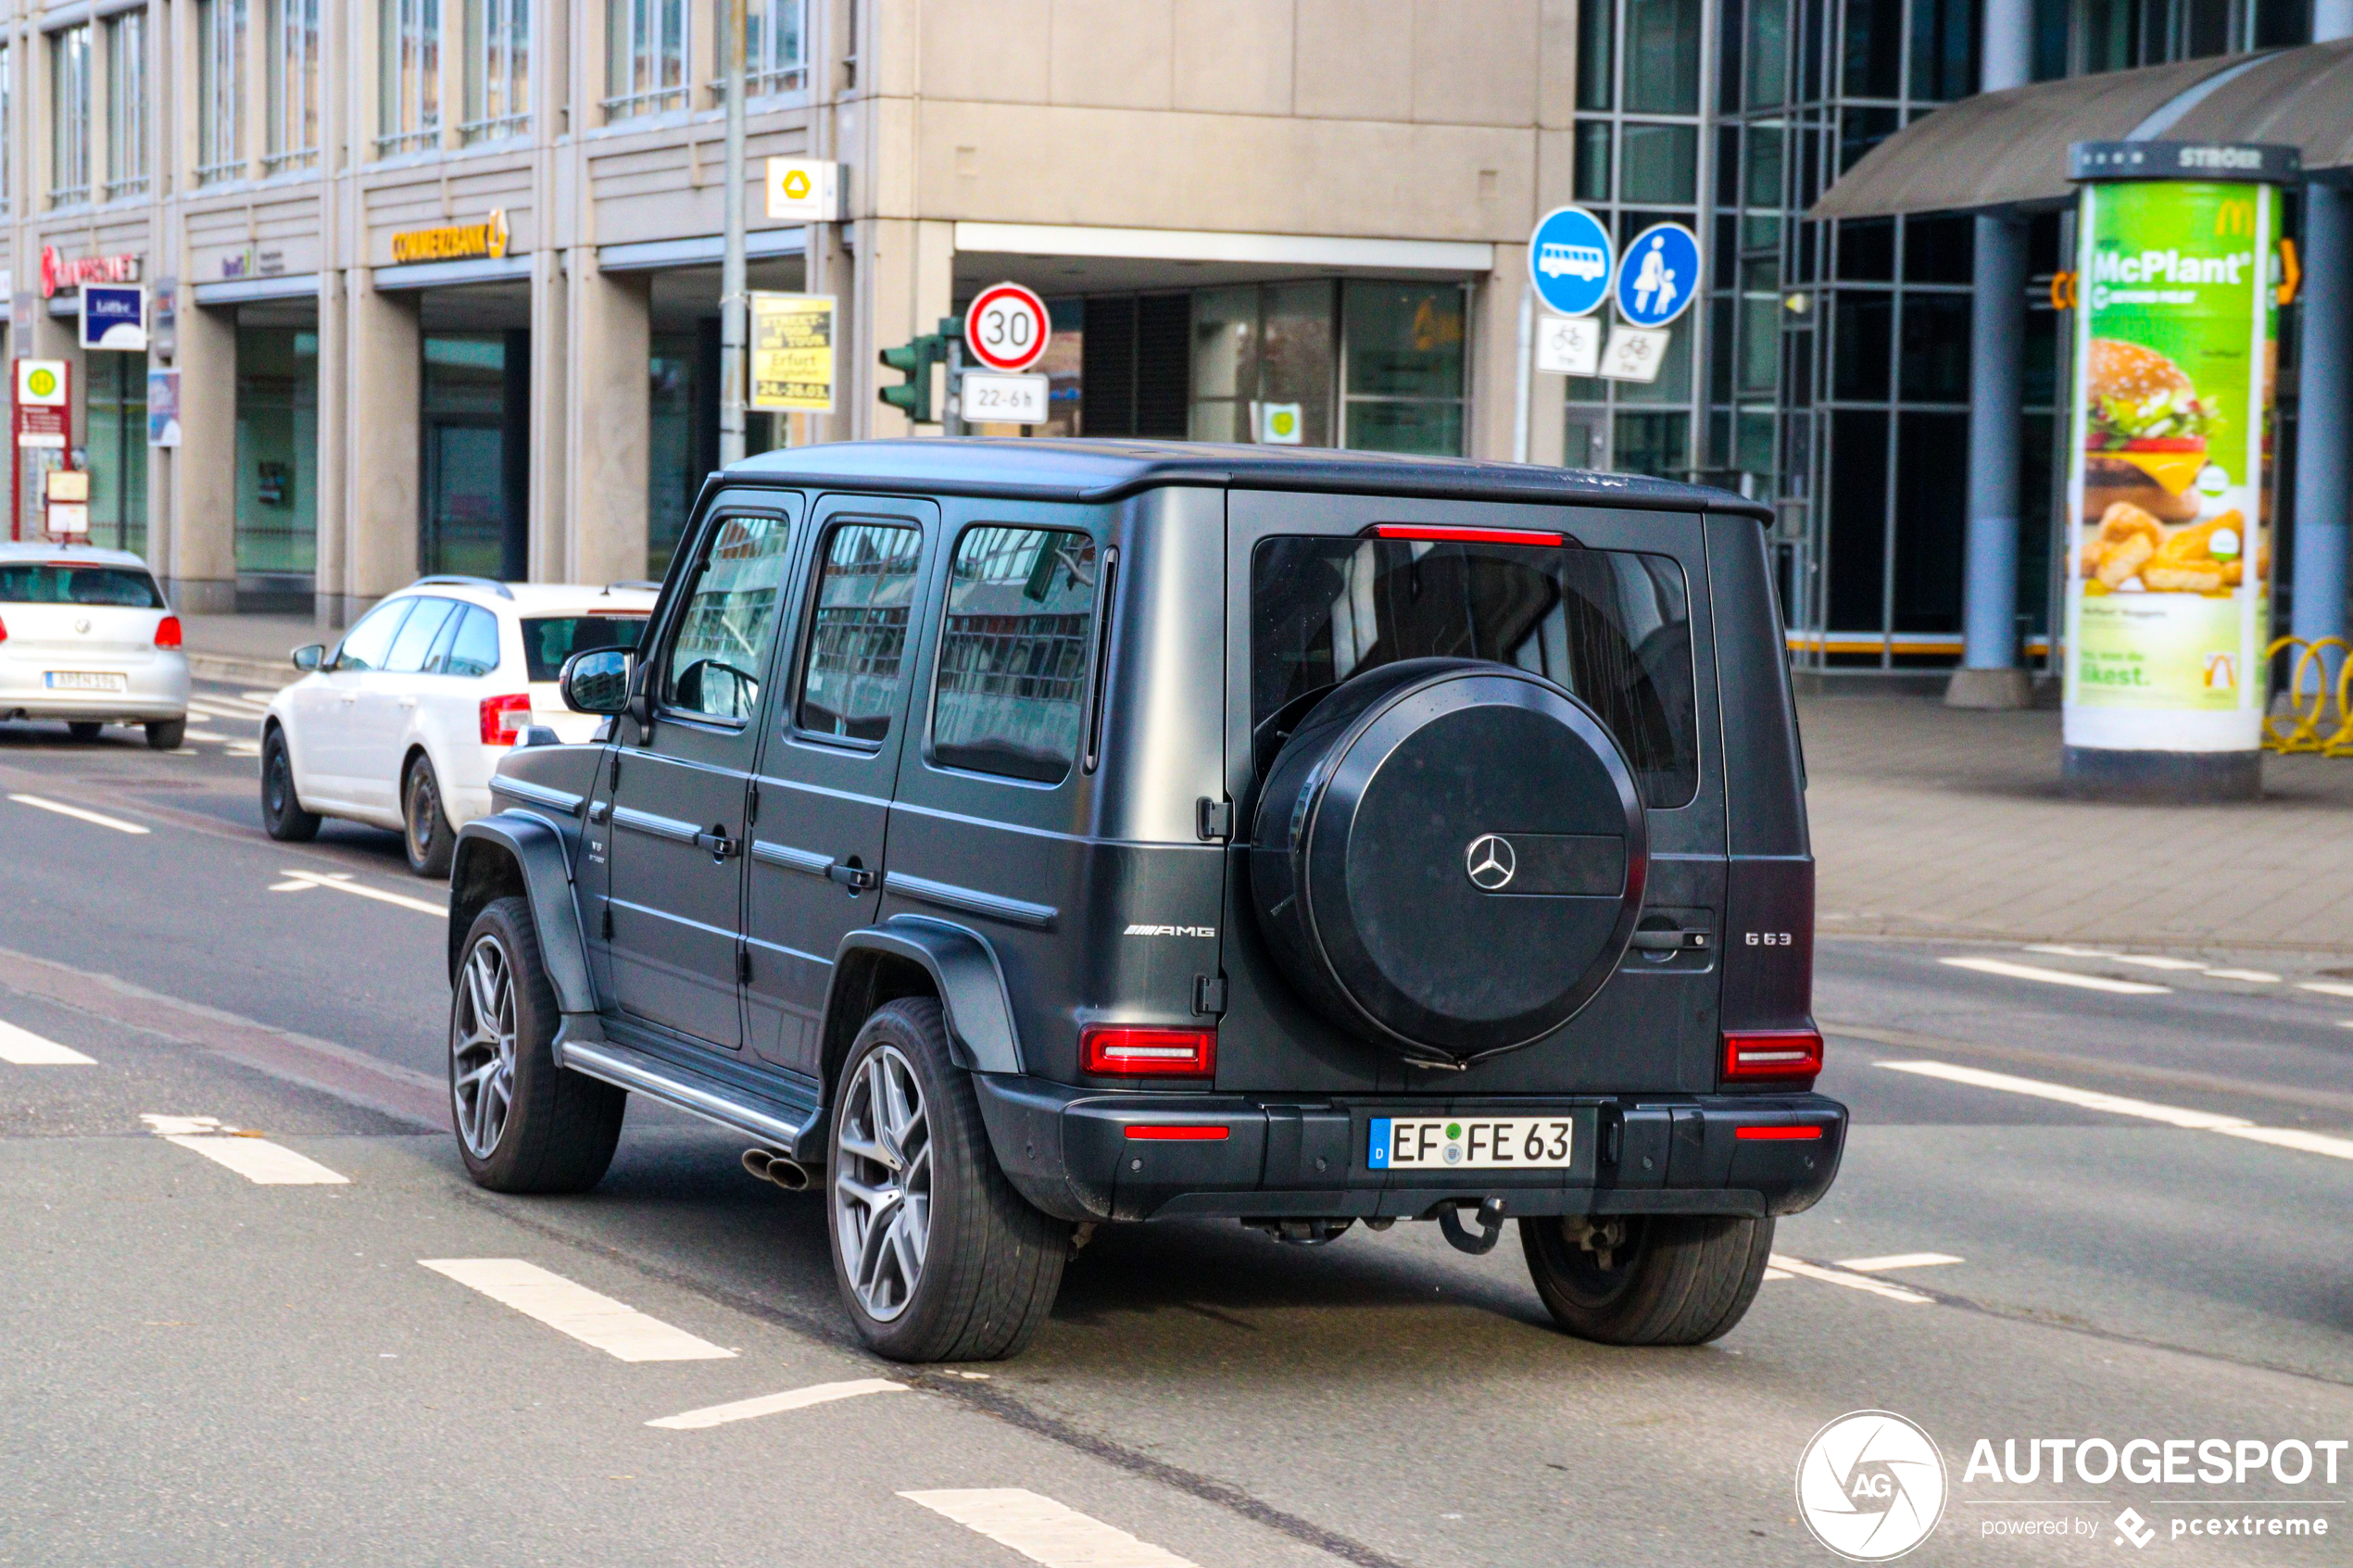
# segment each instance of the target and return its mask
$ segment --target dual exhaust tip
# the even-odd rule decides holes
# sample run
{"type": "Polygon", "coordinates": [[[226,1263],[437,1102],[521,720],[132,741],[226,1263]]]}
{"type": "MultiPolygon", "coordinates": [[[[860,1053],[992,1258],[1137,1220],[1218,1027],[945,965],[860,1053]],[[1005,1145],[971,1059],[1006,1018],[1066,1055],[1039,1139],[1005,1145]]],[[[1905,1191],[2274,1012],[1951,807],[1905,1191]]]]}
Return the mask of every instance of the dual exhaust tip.
{"type": "Polygon", "coordinates": [[[755,1148],[745,1151],[741,1158],[743,1168],[753,1177],[771,1182],[787,1191],[799,1192],[807,1190],[812,1184],[812,1172],[792,1159],[770,1149],[755,1148]]]}

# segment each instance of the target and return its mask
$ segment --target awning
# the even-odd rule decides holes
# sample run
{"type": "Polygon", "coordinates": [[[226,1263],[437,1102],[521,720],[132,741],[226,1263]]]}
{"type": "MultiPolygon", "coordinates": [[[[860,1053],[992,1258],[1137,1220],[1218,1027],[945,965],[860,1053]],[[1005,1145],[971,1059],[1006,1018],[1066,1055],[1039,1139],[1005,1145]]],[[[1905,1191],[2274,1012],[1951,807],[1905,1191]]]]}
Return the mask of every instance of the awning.
{"type": "Polygon", "coordinates": [[[1885,140],[1839,180],[1807,215],[1820,220],[2056,204],[2070,199],[2073,189],[2067,178],[2069,146],[2080,141],[2169,140],[2277,143],[2298,146],[2308,174],[2353,173],[2353,39],[2278,51],[2212,57],[2042,83],[1974,96],[1936,111],[1885,140]]]}

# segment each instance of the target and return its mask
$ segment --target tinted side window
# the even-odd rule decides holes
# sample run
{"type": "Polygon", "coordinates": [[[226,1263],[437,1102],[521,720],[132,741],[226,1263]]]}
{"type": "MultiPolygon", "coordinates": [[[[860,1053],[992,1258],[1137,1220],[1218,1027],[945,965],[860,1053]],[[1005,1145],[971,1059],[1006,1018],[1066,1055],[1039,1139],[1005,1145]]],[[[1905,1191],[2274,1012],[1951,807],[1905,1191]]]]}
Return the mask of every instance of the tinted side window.
{"type": "Polygon", "coordinates": [[[921,532],[906,525],[857,522],[837,525],[827,534],[822,555],[806,667],[795,722],[799,730],[877,745],[887,737],[907,653],[907,638],[920,561],[921,532]]]}
{"type": "Polygon", "coordinates": [[[664,671],[662,700],[669,709],[725,720],[748,720],[757,709],[761,679],[772,645],[788,557],[789,524],[781,518],[749,514],[723,519],[684,608],[664,671]]]}
{"type": "Polygon", "coordinates": [[[1078,752],[1098,577],[1096,543],[1080,533],[985,525],[964,533],[954,556],[941,641],[933,726],[933,759],[941,765],[1051,784],[1065,778],[1078,752]]]}
{"type": "Polygon", "coordinates": [[[410,596],[386,602],[371,610],[347,632],[339,648],[335,668],[340,671],[381,669],[396,634],[418,600],[410,596]]]}
{"type": "Polygon", "coordinates": [[[1493,660],[1538,673],[1567,689],[1594,709],[1626,753],[1648,807],[1686,805],[1697,791],[1698,741],[1688,594],[1680,566],[1670,556],[1566,546],[1284,537],[1262,541],[1252,560],[1252,652],[1255,749],[1261,769],[1324,693],[1361,671],[1401,659],[1441,656],[1493,660]]]}
{"type": "Polygon", "coordinates": [[[464,677],[477,677],[490,674],[500,662],[498,622],[495,614],[479,607],[470,606],[466,608],[447,653],[444,668],[446,673],[464,677]]]}
{"type": "Polygon", "coordinates": [[[453,612],[462,608],[456,601],[431,597],[420,599],[391,646],[383,668],[389,672],[419,672],[423,670],[426,658],[453,612]]]}

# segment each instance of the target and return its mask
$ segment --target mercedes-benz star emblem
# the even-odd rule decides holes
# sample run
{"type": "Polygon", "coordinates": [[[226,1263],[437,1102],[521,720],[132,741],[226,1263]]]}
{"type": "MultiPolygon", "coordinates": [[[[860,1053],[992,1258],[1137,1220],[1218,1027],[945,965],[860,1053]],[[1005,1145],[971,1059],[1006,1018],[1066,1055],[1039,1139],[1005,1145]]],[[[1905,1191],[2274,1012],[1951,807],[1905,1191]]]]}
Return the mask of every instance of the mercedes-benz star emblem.
{"type": "Polygon", "coordinates": [[[1516,872],[1516,853],[1508,840],[1498,834],[1489,834],[1473,840],[1466,850],[1466,873],[1474,884],[1484,891],[1500,891],[1511,882],[1516,872]]]}
{"type": "Polygon", "coordinates": [[[92,627],[92,621],[87,618],[78,618],[74,623],[74,628],[77,633],[88,633],[92,627]]]}

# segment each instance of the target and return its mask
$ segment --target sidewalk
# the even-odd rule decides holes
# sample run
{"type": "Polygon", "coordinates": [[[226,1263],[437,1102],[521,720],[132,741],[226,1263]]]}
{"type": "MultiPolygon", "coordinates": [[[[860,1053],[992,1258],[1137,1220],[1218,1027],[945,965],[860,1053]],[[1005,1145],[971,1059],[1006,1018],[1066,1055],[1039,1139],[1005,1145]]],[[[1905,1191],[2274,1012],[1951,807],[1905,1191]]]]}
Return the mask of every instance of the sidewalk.
{"type": "Polygon", "coordinates": [[[288,658],[294,648],[312,642],[333,642],[334,633],[321,630],[309,616],[282,615],[182,614],[184,646],[195,676],[280,687],[298,677],[288,658]]]}
{"type": "Polygon", "coordinates": [[[2059,795],[2060,720],[2057,711],[1962,712],[1924,697],[1831,696],[1800,700],[1813,844],[1818,868],[1818,934],[2047,940],[2165,947],[2272,948],[2353,953],[2353,760],[2266,755],[2264,800],[2210,807],[2114,806],[2070,800],[2059,795]]]}

